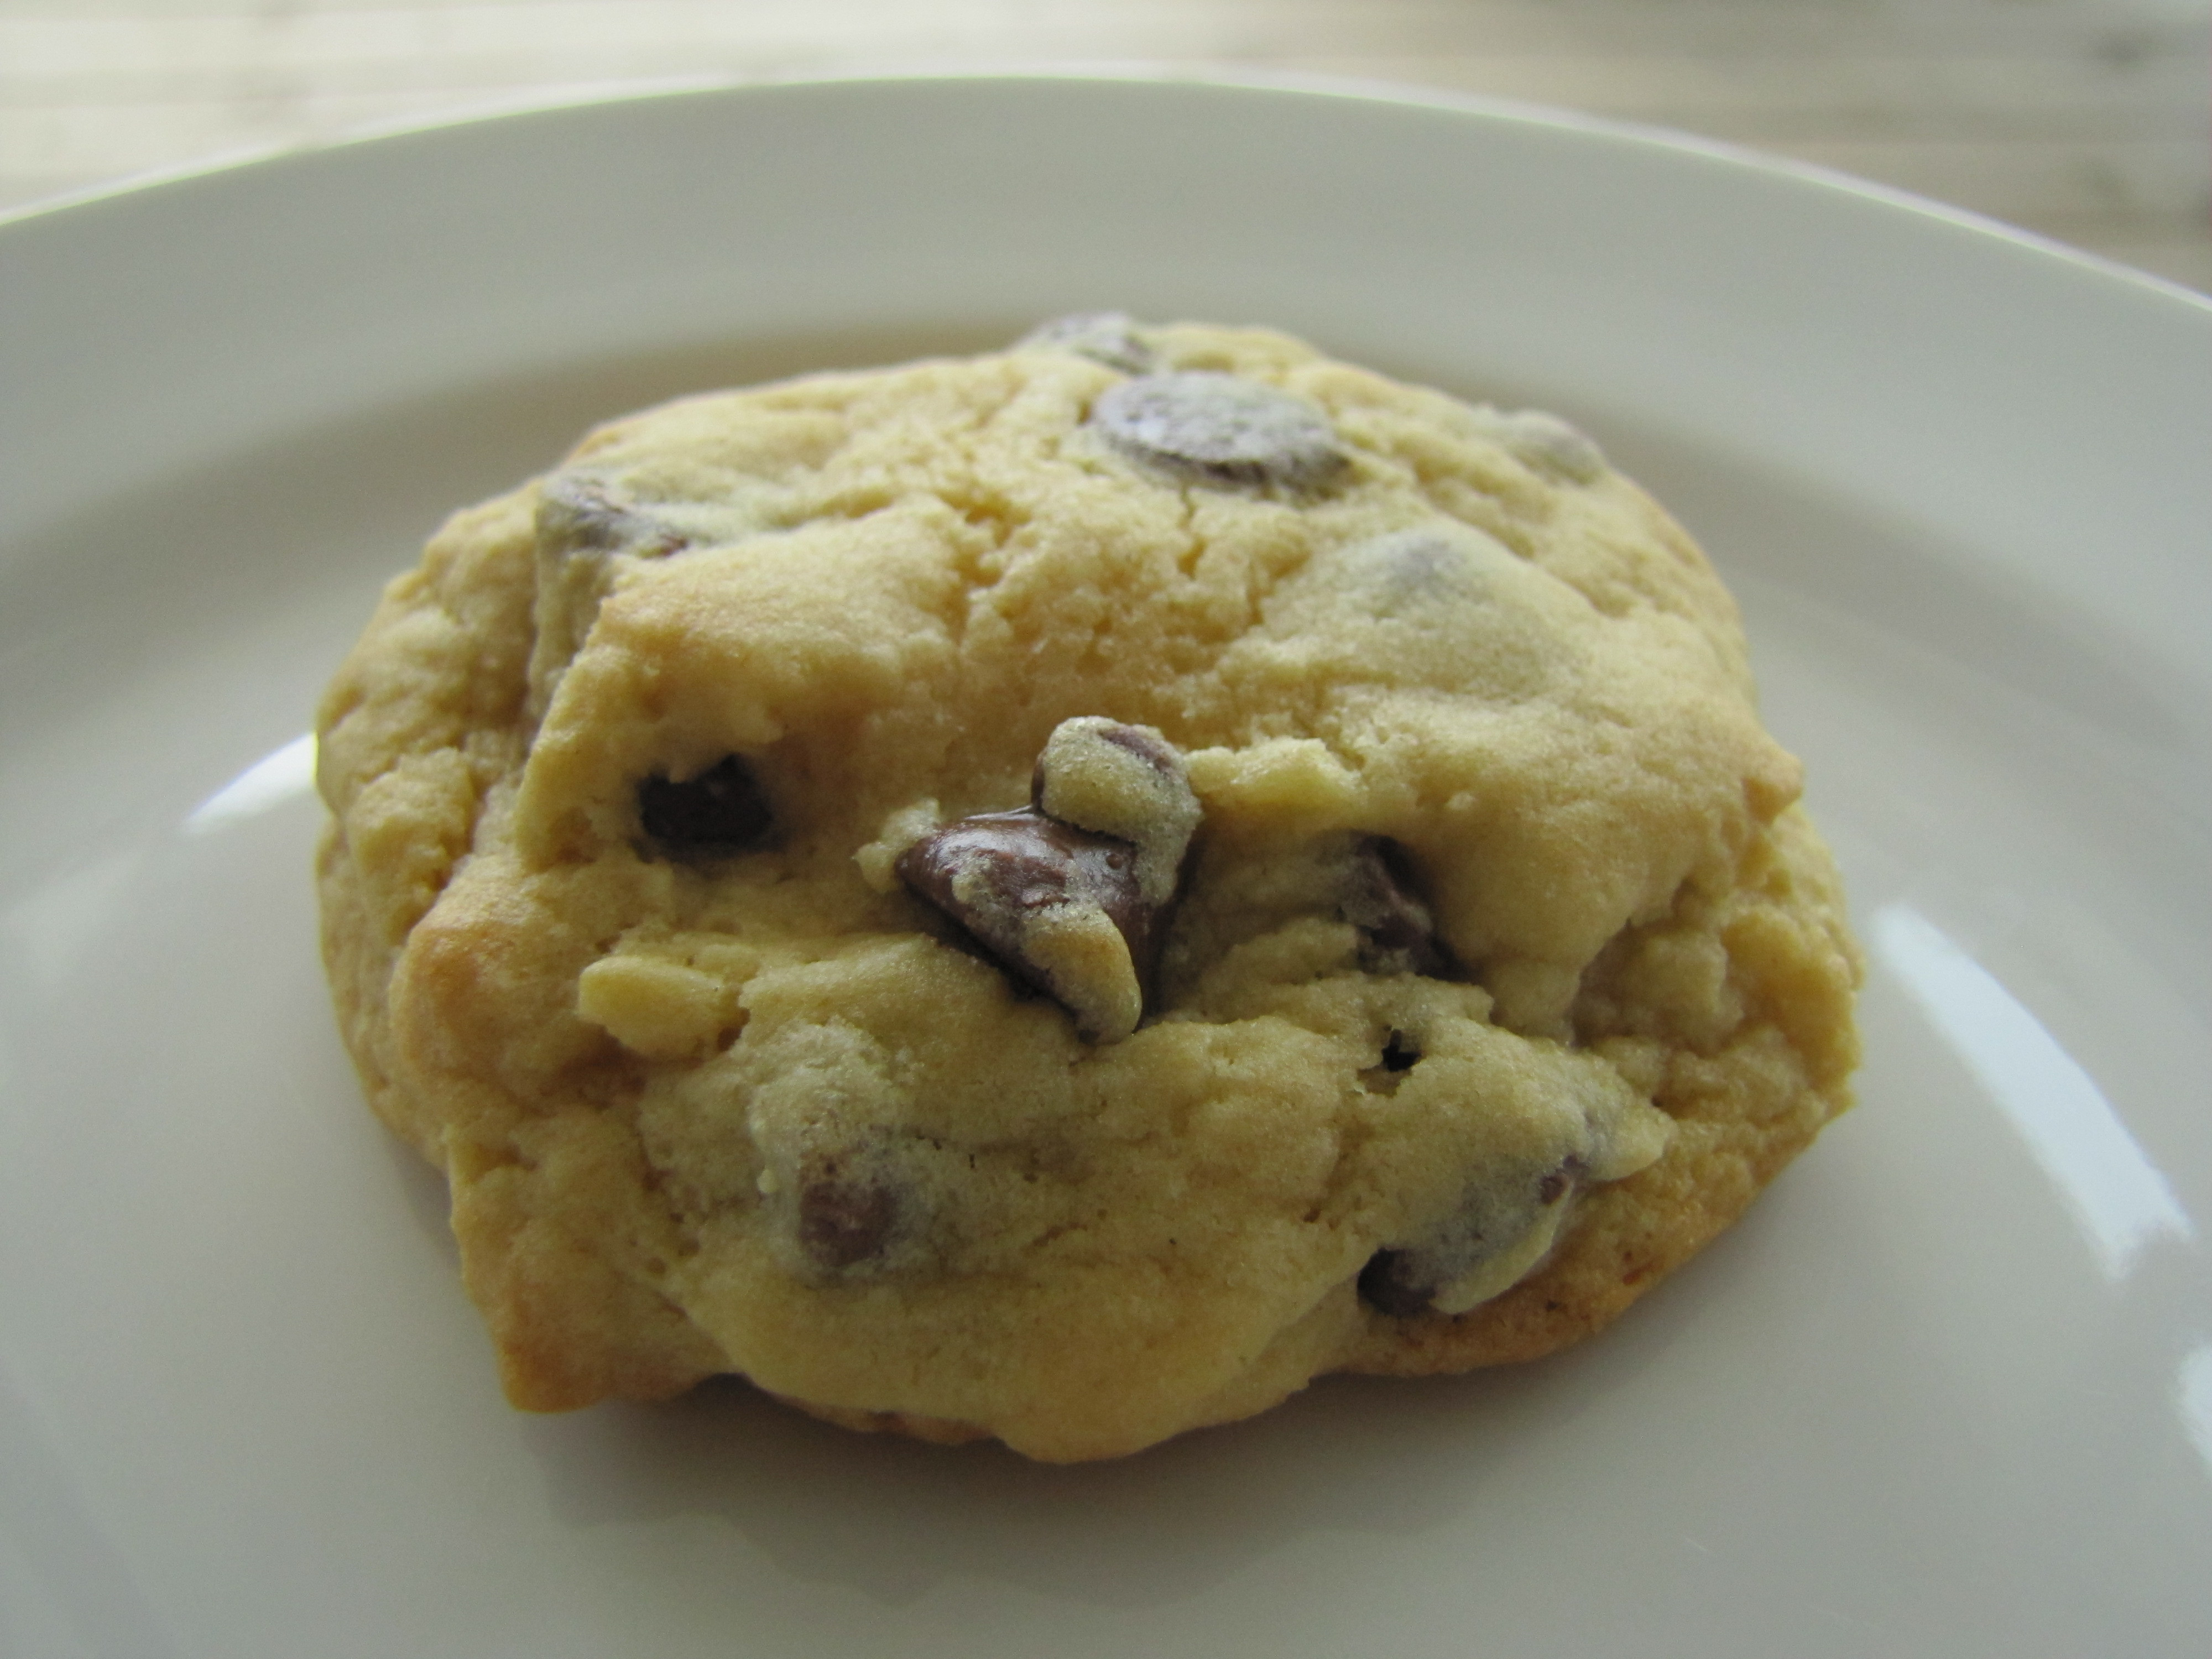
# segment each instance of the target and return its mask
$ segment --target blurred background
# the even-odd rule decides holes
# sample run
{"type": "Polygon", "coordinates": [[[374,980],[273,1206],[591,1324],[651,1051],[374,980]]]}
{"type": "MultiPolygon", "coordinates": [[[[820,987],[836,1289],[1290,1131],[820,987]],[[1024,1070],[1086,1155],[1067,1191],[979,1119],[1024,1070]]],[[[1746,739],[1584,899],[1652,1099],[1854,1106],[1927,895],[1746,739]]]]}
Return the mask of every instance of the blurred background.
{"type": "Polygon", "coordinates": [[[320,143],[376,126],[684,82],[786,77],[872,70],[1165,65],[1180,71],[1284,72],[1358,77],[1532,101],[1686,131],[1826,165],[1967,208],[2197,288],[2212,291],[2212,0],[0,0],[0,212],[142,174],[271,149],[320,143]]]}

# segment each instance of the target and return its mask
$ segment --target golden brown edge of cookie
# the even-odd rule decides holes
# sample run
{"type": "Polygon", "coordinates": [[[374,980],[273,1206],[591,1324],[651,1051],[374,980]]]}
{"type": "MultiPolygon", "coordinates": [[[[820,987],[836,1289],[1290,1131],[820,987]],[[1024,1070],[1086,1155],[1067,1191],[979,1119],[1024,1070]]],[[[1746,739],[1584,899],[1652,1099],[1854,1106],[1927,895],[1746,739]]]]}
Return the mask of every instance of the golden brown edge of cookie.
{"type": "MultiPolygon", "coordinates": [[[[1559,1248],[1538,1273],[1495,1299],[1462,1315],[1395,1317],[1369,1310],[1358,1340],[1315,1370],[1419,1377],[1536,1359],[1600,1332],[1741,1218],[1764,1188],[1850,1103],[1844,1084],[1856,1053],[1830,1056],[1820,1086],[1808,1085],[1757,1120],[1683,1113],[1675,1146],[1650,1170],[1588,1195],[1559,1248]]],[[[655,1346],[650,1358],[592,1349],[599,1363],[582,1363],[556,1321],[534,1320],[528,1282],[550,1267],[539,1253],[492,1252],[514,1271],[500,1284],[471,1283],[471,1297],[491,1316],[505,1393],[519,1409],[558,1413],[611,1398],[647,1403],[672,1398],[724,1370],[702,1340],[655,1346]]],[[[363,1003],[342,999],[348,1042],[378,1115],[434,1165],[444,1170],[451,1150],[429,1146],[404,1115],[371,1045],[382,982],[360,948],[368,941],[337,923],[356,908],[354,880],[336,830],[327,833],[320,860],[331,973],[368,994],[363,1003]]],[[[772,1395],[783,1404],[846,1428],[951,1446],[994,1437],[983,1426],[894,1410],[864,1410],[772,1395]]],[[[1832,994],[1847,997],[1857,987],[1858,963],[1840,935],[1828,972],[1832,994]]],[[[456,1228],[502,1225],[478,1203],[454,1218],[456,1228]]],[[[684,1322],[669,1308],[665,1338],[684,1322]]],[[[1819,848],[1808,827],[1798,840],[1819,848]]]]}
{"type": "Polygon", "coordinates": [[[1680,1176],[1665,1162],[1589,1198],[1565,1239],[1543,1269],[1500,1296],[1461,1316],[1423,1315],[1407,1320],[1371,1316],[1365,1336],[1339,1369],[1354,1373],[1413,1376],[1451,1373],[1540,1358],[1602,1331],[1740,1218],[1778,1173],[1805,1149],[1845,1102],[1786,1135],[1758,1139],[1746,1133],[1736,1177],[1720,1188],[1707,1181],[1695,1183],[1695,1203],[1667,1209],[1665,1228],[1614,1221],[1642,1196],[1680,1176]]]}
{"type": "Polygon", "coordinates": [[[893,1411],[873,1412],[823,1405],[785,1395],[768,1393],[768,1397],[815,1419],[848,1430],[871,1434],[891,1434],[935,1445],[953,1446],[995,1438],[991,1431],[977,1425],[944,1419],[893,1411]]]}

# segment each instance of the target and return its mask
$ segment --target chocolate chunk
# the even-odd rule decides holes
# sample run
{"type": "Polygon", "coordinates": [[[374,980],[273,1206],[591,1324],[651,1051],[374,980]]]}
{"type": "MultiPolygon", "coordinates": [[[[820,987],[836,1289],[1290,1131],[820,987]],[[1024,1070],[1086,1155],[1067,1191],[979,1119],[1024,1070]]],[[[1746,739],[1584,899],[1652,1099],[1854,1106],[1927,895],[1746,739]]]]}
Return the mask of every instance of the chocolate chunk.
{"type": "Polygon", "coordinates": [[[766,844],[775,824],[769,800],[751,772],[738,757],[732,755],[694,778],[677,782],[659,775],[647,779],[637,790],[639,815],[645,835],[672,856],[719,856],[756,848],[766,844]]]}
{"type": "Polygon", "coordinates": [[[830,1157],[811,1165],[800,1188],[797,1207],[797,1236],[800,1249],[810,1263],[825,1271],[847,1270],[880,1255],[893,1235],[898,1221],[898,1205],[893,1188],[880,1177],[848,1170],[843,1160],[830,1157]]]}
{"type": "Polygon", "coordinates": [[[1097,716],[1062,721],[1039,757],[1029,807],[962,819],[920,839],[901,854],[895,869],[906,885],[954,921],[1011,976],[1061,1003],[1094,1041],[1111,1041],[1129,1034],[1141,1018],[1162,936],[1200,811],[1176,750],[1158,732],[1097,716]]]}
{"type": "Polygon", "coordinates": [[[1345,465],[1330,421],[1318,408],[1296,397],[1258,383],[1218,372],[1153,374],[1122,382],[1101,396],[1092,408],[1089,422],[1124,453],[1201,482],[1255,489],[1276,486],[1304,489],[1322,485],[1345,465]]]}
{"type": "Polygon", "coordinates": [[[1341,913],[1361,933],[1361,965],[1371,973],[1406,973],[1436,978],[1455,977],[1455,964],[1447,945],[1437,936],[1432,911],[1421,895],[1418,872],[1409,853],[1401,844],[1388,837],[1363,837],[1354,847],[1341,913]]]}
{"type": "Polygon", "coordinates": [[[897,872],[908,886],[957,922],[1013,977],[1073,1008],[1077,1005],[1063,973],[1036,948],[1036,923],[1054,913],[1081,908],[1102,912],[1120,934],[1139,977],[1155,953],[1158,911],[1145,902],[1138,882],[1136,848],[1124,841],[1060,823],[1032,807],[962,819],[915,843],[897,860],[897,872]]]}
{"type": "Polygon", "coordinates": [[[1153,350],[1142,338],[1133,320],[1125,313],[1115,312],[1076,313],[1051,320],[1030,331],[1016,343],[1016,349],[1057,348],[1082,356],[1109,368],[1132,375],[1147,374],[1157,362],[1153,350]]]}
{"type": "MultiPolygon", "coordinates": [[[[1136,884],[1134,849],[1126,842],[1058,822],[1030,807],[959,820],[914,845],[898,861],[901,876],[993,948],[1013,950],[1017,918],[1029,912],[1071,902],[1093,905],[1105,912],[1136,954],[1152,927],[1136,884]]],[[[1030,965],[1015,959],[1006,964],[1019,975],[1030,973],[1030,965]]]]}

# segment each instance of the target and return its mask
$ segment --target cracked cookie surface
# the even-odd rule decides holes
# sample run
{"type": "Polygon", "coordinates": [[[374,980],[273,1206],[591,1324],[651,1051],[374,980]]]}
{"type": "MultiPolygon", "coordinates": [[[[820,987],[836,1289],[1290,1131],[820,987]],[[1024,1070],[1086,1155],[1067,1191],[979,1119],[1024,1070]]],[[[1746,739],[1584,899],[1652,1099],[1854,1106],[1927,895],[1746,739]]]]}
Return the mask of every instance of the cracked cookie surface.
{"type": "Polygon", "coordinates": [[[1041,1459],[1106,1457],[1268,1407],[1324,1370],[1438,1371],[1535,1356],[1600,1328],[1729,1222],[1847,1101],[1856,963],[1831,860],[1798,805],[1799,768],[1760,726],[1735,608],[1691,541],[1571,426],[1395,383],[1274,334],[1101,317],[1041,329],[1008,352],[692,398],[600,428],[556,472],[452,520],[386,597],[319,717],[324,944],[342,1026],[377,1112],[447,1175],[464,1268],[516,1404],[543,1410],[670,1395],[726,1370],[832,1419],[945,1440],[992,1434],[1041,1459]]]}

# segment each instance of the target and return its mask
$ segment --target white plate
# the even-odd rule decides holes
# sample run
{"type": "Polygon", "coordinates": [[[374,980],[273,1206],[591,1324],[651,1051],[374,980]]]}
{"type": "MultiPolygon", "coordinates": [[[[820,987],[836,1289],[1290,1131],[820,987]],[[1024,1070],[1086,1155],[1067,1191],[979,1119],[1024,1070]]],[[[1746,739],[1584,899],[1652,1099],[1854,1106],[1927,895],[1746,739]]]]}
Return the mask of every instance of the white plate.
{"type": "Polygon", "coordinates": [[[1170,1655],[2149,1655],[2212,1651],[2212,1121],[2211,771],[2212,309],[2185,295],[1887,195],[1701,147],[1523,111],[1247,86],[999,80],[799,85],[573,109],[391,137],[87,203],[1,227],[0,465],[0,1650],[27,1656],[1170,1655]],[[295,736],[376,591],[442,512],[546,464],[589,419],[683,387],[1001,339],[1043,314],[1099,307],[1279,324],[1382,368],[1578,418],[1702,534],[1746,603],[1774,724],[1802,752],[1873,954],[1862,1103],[1734,1232],[1602,1340],[1534,1368],[1428,1383],[1325,1382],[1272,1415],[1111,1466],[1070,1469],[845,1435],[723,1387],[671,1407],[536,1419],[509,1413],[454,1276],[436,1188],[362,1110],[323,1001],[306,868],[318,817],[295,736]]]}

